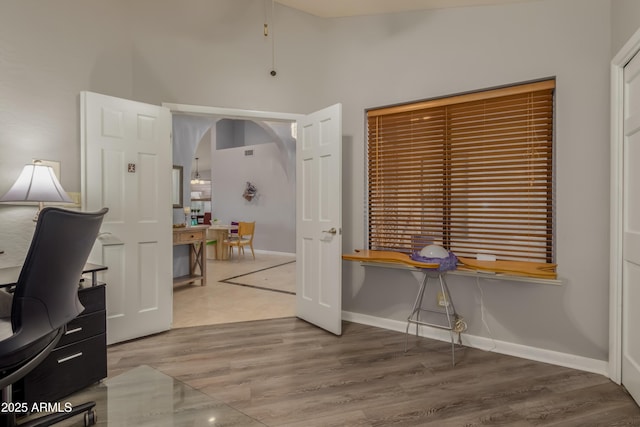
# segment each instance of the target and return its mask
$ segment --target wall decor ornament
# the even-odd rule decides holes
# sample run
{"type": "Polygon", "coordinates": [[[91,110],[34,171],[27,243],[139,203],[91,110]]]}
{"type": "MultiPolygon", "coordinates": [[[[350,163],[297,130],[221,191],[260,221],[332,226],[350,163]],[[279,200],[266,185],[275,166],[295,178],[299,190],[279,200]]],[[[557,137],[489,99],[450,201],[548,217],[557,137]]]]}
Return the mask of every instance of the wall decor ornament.
{"type": "Polygon", "coordinates": [[[257,193],[257,188],[252,183],[247,181],[245,190],[242,197],[248,201],[252,201],[252,200],[255,196],[257,193]]]}

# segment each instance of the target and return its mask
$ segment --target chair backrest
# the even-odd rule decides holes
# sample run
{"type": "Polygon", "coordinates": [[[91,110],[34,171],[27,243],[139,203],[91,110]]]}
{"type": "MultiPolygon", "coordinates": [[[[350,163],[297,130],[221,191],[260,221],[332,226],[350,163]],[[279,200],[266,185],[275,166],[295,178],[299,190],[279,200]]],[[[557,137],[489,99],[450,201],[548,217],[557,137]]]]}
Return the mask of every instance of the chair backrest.
{"type": "Polygon", "coordinates": [[[238,234],[240,238],[244,238],[248,236],[250,240],[252,240],[255,229],[255,221],[253,222],[239,222],[238,227],[238,234]]]}
{"type": "Polygon", "coordinates": [[[78,299],[77,291],[82,272],[97,237],[104,216],[108,210],[107,208],[92,213],[72,211],[58,208],[47,207],[40,212],[30,247],[17,282],[13,298],[11,319],[14,332],[22,332],[24,342],[38,339],[65,325],[81,313],[84,308],[78,299]]]}
{"type": "MultiPolygon", "coordinates": [[[[230,231],[231,238],[232,237],[237,237],[238,233],[238,228],[232,228],[230,231]]],[[[237,221],[231,221],[231,226],[239,226],[239,222],[237,221]]]]}

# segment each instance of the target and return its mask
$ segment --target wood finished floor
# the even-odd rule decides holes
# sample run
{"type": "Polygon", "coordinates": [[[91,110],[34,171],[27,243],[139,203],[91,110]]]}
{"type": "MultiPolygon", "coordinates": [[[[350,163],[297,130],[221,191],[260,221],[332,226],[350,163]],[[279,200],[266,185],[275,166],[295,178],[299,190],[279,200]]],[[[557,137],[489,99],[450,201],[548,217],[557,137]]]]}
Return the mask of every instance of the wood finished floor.
{"type": "Polygon", "coordinates": [[[345,322],[342,337],[336,337],[295,318],[278,319],[182,328],[142,339],[110,346],[108,350],[109,377],[116,376],[140,365],[149,365],[268,426],[463,426],[489,425],[512,426],[640,426],[640,409],[623,389],[604,376],[459,346],[456,354],[457,366],[451,367],[450,344],[411,336],[409,352],[404,353],[404,334],[359,324],[345,322]]]}

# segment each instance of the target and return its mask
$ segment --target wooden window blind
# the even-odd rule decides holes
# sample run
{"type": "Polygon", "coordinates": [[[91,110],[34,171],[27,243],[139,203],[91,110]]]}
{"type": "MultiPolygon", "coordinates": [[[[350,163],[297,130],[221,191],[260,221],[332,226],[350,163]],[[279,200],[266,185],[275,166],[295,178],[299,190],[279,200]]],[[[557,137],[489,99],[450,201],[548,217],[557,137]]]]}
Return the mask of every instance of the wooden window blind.
{"type": "Polygon", "coordinates": [[[368,110],[368,243],[370,249],[406,252],[418,251],[428,243],[440,244],[457,255],[475,258],[479,253],[494,254],[498,260],[553,262],[553,115],[555,80],[547,80],[395,106],[368,110]]]}

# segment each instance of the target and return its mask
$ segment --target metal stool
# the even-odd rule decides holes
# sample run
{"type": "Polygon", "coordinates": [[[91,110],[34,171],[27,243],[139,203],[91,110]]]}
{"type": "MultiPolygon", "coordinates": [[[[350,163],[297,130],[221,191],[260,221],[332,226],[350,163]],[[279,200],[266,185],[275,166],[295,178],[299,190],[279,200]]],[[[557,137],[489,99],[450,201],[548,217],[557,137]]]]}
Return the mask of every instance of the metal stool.
{"type": "Polygon", "coordinates": [[[411,312],[407,319],[406,335],[405,340],[405,352],[407,352],[409,328],[411,324],[416,324],[416,338],[418,335],[418,330],[420,325],[433,327],[450,331],[451,337],[452,365],[455,366],[455,345],[454,334],[461,319],[456,312],[445,278],[446,272],[427,269],[422,269],[424,276],[411,312]],[[426,309],[422,308],[423,298],[430,278],[439,280],[440,290],[444,306],[443,310],[426,309]],[[420,320],[420,314],[425,312],[437,315],[437,317],[443,318],[441,323],[436,323],[428,321],[420,320]]]}

